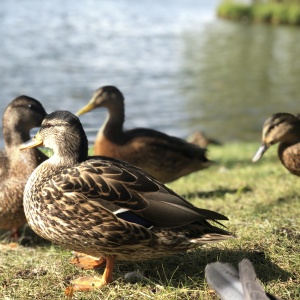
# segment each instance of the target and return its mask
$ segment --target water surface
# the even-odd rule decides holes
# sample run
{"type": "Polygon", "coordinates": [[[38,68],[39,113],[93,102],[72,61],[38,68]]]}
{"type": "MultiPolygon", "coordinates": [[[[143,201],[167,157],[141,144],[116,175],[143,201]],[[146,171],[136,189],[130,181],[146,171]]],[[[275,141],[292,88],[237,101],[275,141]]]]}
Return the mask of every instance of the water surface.
{"type": "MultiPolygon", "coordinates": [[[[104,1],[69,1],[5,0],[0,2],[0,68],[0,109],[1,113],[12,99],[21,94],[26,94],[40,100],[48,112],[58,109],[65,109],[75,112],[85,104],[97,88],[105,84],[116,85],[124,93],[126,100],[126,128],[141,126],[156,128],[170,134],[184,137],[196,130],[203,130],[209,135],[224,141],[239,140],[244,141],[259,140],[262,121],[273,112],[281,111],[298,112],[300,67],[299,55],[300,35],[298,28],[233,23],[216,19],[215,11],[218,1],[189,0],[143,1],[124,0],[104,1]]],[[[94,139],[98,128],[105,118],[105,112],[99,109],[81,118],[90,140],[94,139]]],[[[0,135],[0,147],[4,146],[0,135]]]]}

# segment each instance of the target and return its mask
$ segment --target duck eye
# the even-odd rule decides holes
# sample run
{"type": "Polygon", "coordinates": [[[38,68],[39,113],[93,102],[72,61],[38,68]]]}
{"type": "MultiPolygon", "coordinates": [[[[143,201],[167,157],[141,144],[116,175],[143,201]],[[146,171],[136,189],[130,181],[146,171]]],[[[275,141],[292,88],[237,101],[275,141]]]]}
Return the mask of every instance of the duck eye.
{"type": "Polygon", "coordinates": [[[270,131],[274,129],[276,125],[272,124],[273,125],[269,126],[268,131],[270,131]]]}
{"type": "Polygon", "coordinates": [[[45,123],[44,125],[43,123],[43,128],[47,128],[51,127],[51,124],[47,123],[45,123]]]}
{"type": "Polygon", "coordinates": [[[36,105],[32,104],[28,104],[27,107],[32,110],[34,111],[38,111],[38,109],[36,105]]]}

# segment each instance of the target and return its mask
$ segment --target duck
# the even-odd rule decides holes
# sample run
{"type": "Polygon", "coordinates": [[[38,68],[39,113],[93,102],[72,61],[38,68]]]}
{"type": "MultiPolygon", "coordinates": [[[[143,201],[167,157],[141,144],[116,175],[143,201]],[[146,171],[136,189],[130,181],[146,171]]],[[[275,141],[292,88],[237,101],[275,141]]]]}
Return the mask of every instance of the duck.
{"type": "Polygon", "coordinates": [[[207,136],[204,132],[200,131],[195,131],[187,137],[187,142],[195,144],[202,148],[206,148],[210,145],[215,145],[219,146],[223,144],[219,141],[215,139],[208,137],[207,136]]]}
{"type": "Polygon", "coordinates": [[[108,116],[102,127],[99,130],[94,145],[94,155],[108,156],[129,162],[134,165],[139,167],[153,176],[163,183],[167,183],[189,174],[209,167],[213,162],[206,157],[206,149],[181,139],[150,128],[136,128],[128,130],[123,129],[125,118],[124,97],[120,90],[114,86],[103,86],[96,90],[88,104],[77,112],[78,116],[88,112],[98,107],[105,107],[108,111],[108,116]]]}
{"type": "Polygon", "coordinates": [[[104,156],[88,156],[88,141],[81,123],[78,117],[67,111],[56,111],[46,116],[37,134],[20,148],[24,151],[29,148],[43,145],[53,150],[53,155],[37,167],[31,175],[25,187],[24,196],[24,210],[29,225],[37,234],[54,243],[66,248],[98,259],[99,265],[105,265],[105,269],[102,277],[93,277],[84,278],[84,283],[77,285],[75,290],[89,290],[96,287],[101,287],[111,282],[113,270],[116,261],[136,261],[160,258],[192,249],[204,244],[226,240],[234,236],[225,229],[220,227],[220,220],[229,220],[225,216],[217,212],[196,207],[141,169],[127,162],[104,156]]]}
{"type": "Polygon", "coordinates": [[[19,147],[30,138],[30,130],[41,125],[43,119],[46,115],[46,111],[39,101],[26,95],[21,95],[11,101],[4,111],[2,121],[3,135],[5,147],[0,153],[0,230],[10,231],[11,239],[18,240],[18,234],[19,230],[26,222],[23,206],[23,193],[25,185],[32,171],[42,162],[49,158],[38,149],[30,149],[28,152],[20,151],[19,147]]]}
{"type": "Polygon", "coordinates": [[[238,300],[282,300],[282,299],[266,292],[261,284],[258,279],[253,265],[249,259],[245,258],[238,265],[238,272],[231,264],[227,263],[215,262],[207,264],[205,268],[205,276],[210,287],[212,287],[220,297],[223,300],[229,300],[233,299],[238,300]]]}
{"type": "Polygon", "coordinates": [[[262,143],[252,160],[253,162],[257,162],[272,145],[279,143],[278,150],[278,155],[281,162],[288,171],[294,175],[300,176],[300,119],[292,114],[288,113],[275,113],[266,120],[263,126],[262,135],[262,143]]]}

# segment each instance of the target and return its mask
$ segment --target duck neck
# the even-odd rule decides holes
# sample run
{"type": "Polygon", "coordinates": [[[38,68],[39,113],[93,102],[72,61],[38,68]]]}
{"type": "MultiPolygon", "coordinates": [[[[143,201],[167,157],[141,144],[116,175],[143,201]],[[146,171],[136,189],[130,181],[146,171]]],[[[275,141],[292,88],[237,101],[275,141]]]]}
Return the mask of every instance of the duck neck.
{"type": "Polygon", "coordinates": [[[288,145],[292,145],[300,142],[300,122],[298,126],[293,126],[285,135],[281,142],[283,144],[288,145]]]}
{"type": "Polygon", "coordinates": [[[78,158],[71,155],[63,156],[60,154],[54,152],[54,153],[47,161],[50,165],[54,165],[57,167],[64,167],[71,166],[75,164],[79,163],[78,158]]]}
{"type": "Polygon", "coordinates": [[[104,136],[110,140],[117,143],[120,137],[123,133],[123,126],[125,119],[125,115],[124,102],[120,102],[117,106],[111,107],[108,108],[109,112],[105,122],[104,123],[101,130],[104,136]]]}
{"type": "Polygon", "coordinates": [[[5,144],[5,149],[8,150],[15,147],[18,147],[23,143],[29,140],[30,138],[29,129],[24,128],[20,128],[22,127],[17,125],[12,127],[3,126],[3,133],[5,144]]]}
{"type": "Polygon", "coordinates": [[[53,153],[54,153],[48,161],[52,164],[59,166],[68,166],[83,162],[87,159],[88,155],[88,142],[85,134],[80,135],[76,134],[69,133],[69,137],[62,139],[58,142],[52,145],[45,145],[46,147],[48,146],[53,149],[53,153]]]}

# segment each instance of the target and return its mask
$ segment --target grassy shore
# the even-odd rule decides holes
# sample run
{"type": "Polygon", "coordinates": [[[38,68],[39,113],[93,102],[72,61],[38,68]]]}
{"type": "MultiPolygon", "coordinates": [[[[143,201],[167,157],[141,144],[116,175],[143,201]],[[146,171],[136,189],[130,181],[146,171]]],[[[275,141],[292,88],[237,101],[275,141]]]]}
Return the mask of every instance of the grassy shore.
{"type": "MultiPolygon", "coordinates": [[[[116,265],[113,283],[100,290],[75,294],[73,299],[188,299],[192,300],[201,299],[218,299],[215,293],[207,286],[204,275],[204,269],[207,263],[216,261],[229,262],[236,266],[241,259],[248,258],[252,261],[259,277],[267,291],[285,299],[300,299],[300,206],[299,195],[300,179],[288,173],[277,158],[276,147],[271,148],[259,162],[252,164],[251,159],[260,143],[250,144],[240,143],[221,146],[212,146],[209,150],[208,156],[217,162],[214,167],[180,179],[168,185],[173,189],[197,206],[217,211],[229,217],[229,221],[223,223],[238,237],[225,242],[205,246],[188,253],[162,259],[138,263],[132,262],[120,262],[116,265]],[[134,283],[125,281],[124,274],[138,270],[146,276],[143,281],[134,283]]],[[[64,290],[71,279],[88,274],[96,275],[97,271],[82,271],[67,263],[72,256],[70,252],[52,244],[39,242],[30,246],[7,250],[2,246],[0,250],[0,299],[12,300],[39,299],[64,299],[64,290]]],[[[99,273],[104,271],[100,268],[99,273]]]]}
{"type": "Polygon", "coordinates": [[[258,2],[255,4],[248,4],[238,1],[224,0],[219,6],[217,10],[217,15],[221,18],[233,20],[244,21],[250,21],[268,23],[275,25],[279,24],[300,25],[300,5],[299,1],[286,1],[278,2],[280,1],[258,2]]]}

